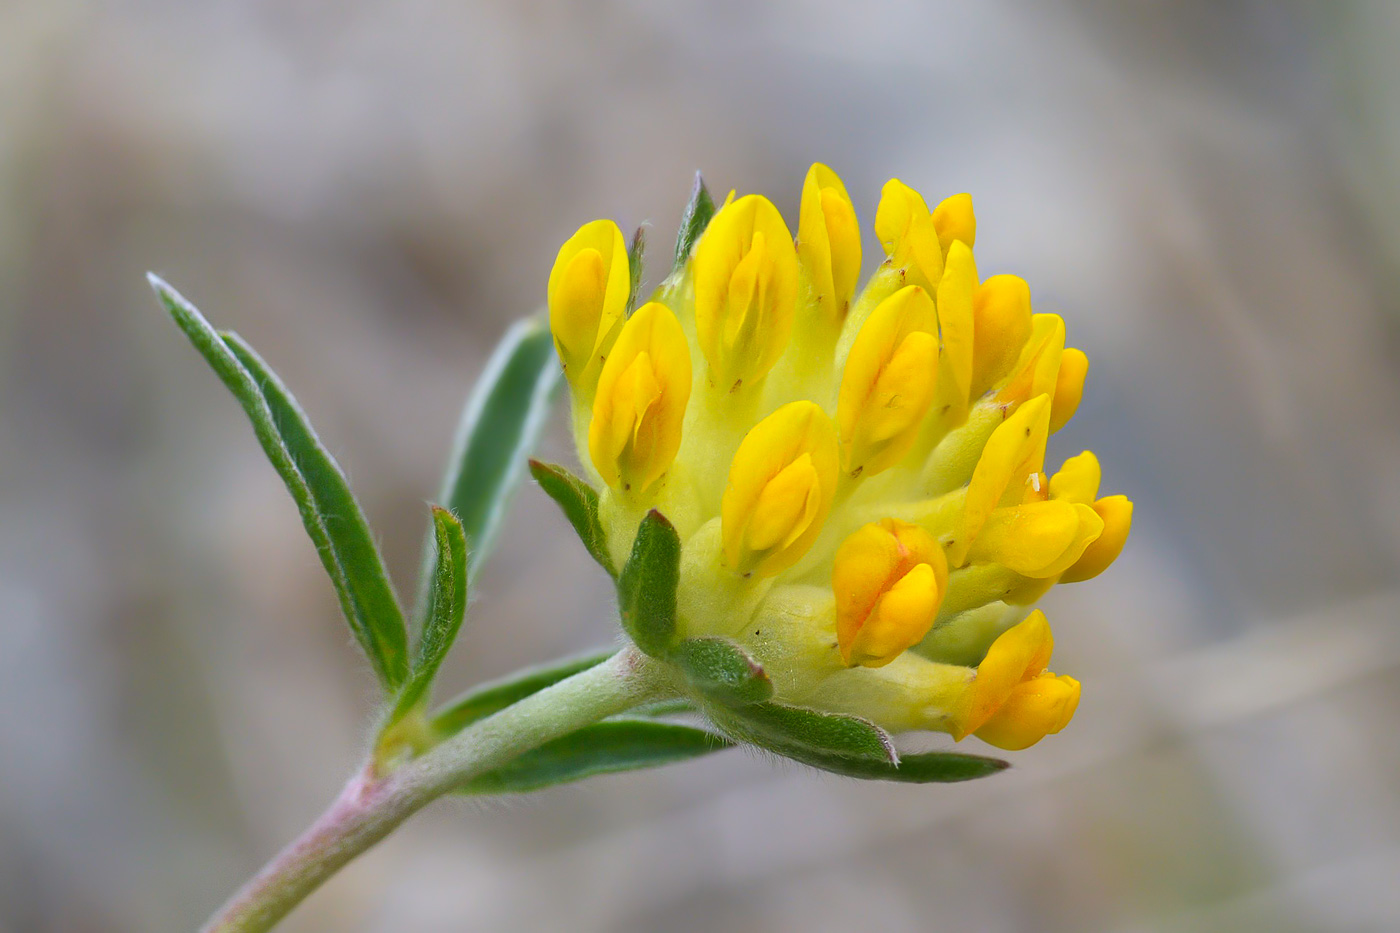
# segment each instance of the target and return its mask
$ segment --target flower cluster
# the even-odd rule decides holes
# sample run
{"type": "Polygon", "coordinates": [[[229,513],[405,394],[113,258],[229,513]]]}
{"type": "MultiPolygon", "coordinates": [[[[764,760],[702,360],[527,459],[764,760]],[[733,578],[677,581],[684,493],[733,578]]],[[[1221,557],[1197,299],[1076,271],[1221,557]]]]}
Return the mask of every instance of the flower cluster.
{"type": "Polygon", "coordinates": [[[885,258],[858,293],[863,248],[855,209],[839,176],[819,163],[805,176],[795,239],[777,208],[761,195],[733,196],[681,240],[675,267],[650,300],[633,310],[637,256],[611,220],[589,222],[562,246],[548,282],[549,317],[556,348],[571,388],[578,455],[599,493],[598,516],[606,556],[621,566],[648,511],[664,514],[682,541],[675,613],[680,635],[732,638],[761,664],[782,703],[866,718],[888,730],[937,730],[1017,750],[1063,728],[1076,710],[1079,682],[1048,671],[1053,639],[1043,613],[1028,610],[1054,583],[1089,580],[1116,559],[1129,531],[1133,504],[1122,496],[1099,497],[1099,461],[1086,451],[1046,474],[1046,439],[1070,420],[1081,398],[1088,362],[1084,352],[1065,346],[1065,324],[1058,315],[1032,312],[1029,287],[1013,274],[980,278],[974,256],[976,223],[969,195],[954,195],[930,210],[919,193],[895,179],[885,184],[873,224],[885,258]]]}

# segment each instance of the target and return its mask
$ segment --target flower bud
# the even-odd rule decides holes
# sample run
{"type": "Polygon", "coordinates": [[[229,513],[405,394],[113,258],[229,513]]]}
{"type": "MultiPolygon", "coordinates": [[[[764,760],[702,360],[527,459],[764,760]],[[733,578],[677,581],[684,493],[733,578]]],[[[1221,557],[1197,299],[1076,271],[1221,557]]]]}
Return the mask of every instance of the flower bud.
{"type": "Polygon", "coordinates": [[[679,448],[684,417],[691,390],[691,362],[686,336],[674,314],[664,305],[653,301],[637,310],[624,324],[599,376],[588,433],[590,458],[607,485],[635,496],[644,493],[667,471],[679,448]]]}
{"type": "Polygon", "coordinates": [[[875,220],[875,231],[893,266],[907,270],[908,280],[933,292],[943,272],[943,254],[934,220],[920,194],[897,179],[890,179],[883,188],[875,220]]]}
{"type": "Polygon", "coordinates": [[[947,565],[941,549],[929,533],[918,526],[890,518],[866,525],[847,537],[835,554],[831,581],[836,601],[837,640],[843,661],[849,666],[881,667],[901,653],[921,640],[933,625],[947,585],[947,565]]]}
{"type": "Polygon", "coordinates": [[[772,576],[793,565],[814,543],[831,508],[837,482],[839,454],[835,427],[820,407],[806,400],[784,405],[749,431],[735,452],[721,504],[724,563],[729,569],[745,575],[772,576]]]}
{"type": "Polygon", "coordinates": [[[974,364],[974,297],[978,284],[978,274],[971,248],[961,240],[953,240],[947,253],[945,268],[937,290],[937,313],[943,348],[945,393],[942,399],[955,408],[955,423],[961,423],[966,416],[974,364]]]}
{"type": "Polygon", "coordinates": [[[802,189],[796,253],[811,282],[822,312],[835,323],[844,319],[854,294],[861,267],[861,240],[857,217],[853,205],[840,178],[827,166],[817,163],[809,169],[802,189]]]}
{"type": "Polygon", "coordinates": [[[1079,700],[1080,684],[1073,678],[1055,675],[1047,670],[1053,648],[1053,636],[1043,613],[1037,610],[1020,623],[1004,632],[992,644],[954,712],[951,731],[955,741],[973,733],[988,743],[1007,750],[1018,750],[1034,744],[1046,735],[1058,732],[1072,719],[1079,700]]]}
{"type": "Polygon", "coordinates": [[[1029,288],[1023,279],[1012,275],[996,275],[980,284],[974,297],[974,338],[973,371],[970,398],[978,398],[1010,372],[1031,334],[1031,300],[1029,288]]]}
{"type": "Polygon", "coordinates": [[[586,390],[592,388],[586,384],[597,371],[596,363],[606,351],[606,343],[625,314],[631,282],[628,252],[621,230],[610,220],[597,220],[583,226],[561,247],[550,275],[547,289],[550,326],[561,363],[571,383],[586,390]]]}
{"type": "Polygon", "coordinates": [[[861,327],[846,361],[838,397],[837,422],[841,440],[842,467],[851,475],[874,475],[897,463],[912,446],[935,395],[939,360],[936,310],[928,294],[919,286],[907,286],[882,302],[861,327]]]}
{"type": "Polygon", "coordinates": [[[974,246],[976,230],[976,222],[971,194],[963,193],[950,196],[942,201],[931,213],[943,252],[947,255],[952,242],[961,240],[969,249],[974,246]]]}
{"type": "Polygon", "coordinates": [[[791,234],[775,206],[763,196],[749,195],[727,203],[713,218],[693,253],[696,328],[699,346],[709,365],[711,383],[725,393],[760,380],[770,371],[787,346],[793,325],[797,293],[797,260],[791,234]]]}

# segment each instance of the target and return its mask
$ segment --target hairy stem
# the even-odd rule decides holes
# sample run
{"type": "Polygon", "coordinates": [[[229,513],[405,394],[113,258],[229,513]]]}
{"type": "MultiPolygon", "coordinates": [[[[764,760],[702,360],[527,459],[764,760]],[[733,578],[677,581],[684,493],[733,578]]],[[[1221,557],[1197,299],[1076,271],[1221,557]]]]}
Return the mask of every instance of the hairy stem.
{"type": "Polygon", "coordinates": [[[276,856],[205,923],[204,933],[255,933],[269,929],[342,866],[396,829],[403,821],[437,797],[547,741],[636,706],[673,696],[667,677],[656,664],[629,647],[603,663],[561,681],[473,725],[387,775],[377,775],[371,763],[351,778],[338,798],[305,833],[276,856]]]}

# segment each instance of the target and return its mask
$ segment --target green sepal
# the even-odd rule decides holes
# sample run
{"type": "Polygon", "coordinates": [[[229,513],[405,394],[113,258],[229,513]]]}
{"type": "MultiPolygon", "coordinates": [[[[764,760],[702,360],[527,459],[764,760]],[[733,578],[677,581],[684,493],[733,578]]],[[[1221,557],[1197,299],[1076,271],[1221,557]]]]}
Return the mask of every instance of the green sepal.
{"type": "Polygon", "coordinates": [[[1008,762],[998,759],[953,752],[927,752],[901,756],[897,765],[888,763],[854,759],[816,753],[809,753],[796,760],[818,769],[853,778],[908,783],[953,783],[986,777],[1010,767],[1008,762]]]}
{"type": "Polygon", "coordinates": [[[764,702],[738,708],[710,707],[707,711],[716,724],[734,737],[784,756],[805,762],[813,756],[845,758],[894,765],[899,759],[892,740],[887,732],[865,719],[771,702],[764,702]]]}
{"type": "MultiPolygon", "coordinates": [[[[540,318],[530,318],[517,321],[504,335],[474,387],[463,410],[439,501],[460,519],[470,550],[468,572],[473,580],[490,551],[504,520],[509,500],[524,474],[526,460],[547,420],[561,372],[555,354],[552,335],[540,318]]],[[[425,583],[432,565],[425,559],[425,583]]]]}
{"type": "Polygon", "coordinates": [[[499,768],[473,778],[460,788],[460,792],[470,794],[522,793],[580,780],[595,775],[656,767],[701,756],[730,746],[729,741],[706,730],[672,723],[626,719],[600,722],[553,740],[516,758],[499,768]]]}
{"type": "Polygon", "coordinates": [[[637,306],[638,299],[640,294],[644,268],[643,261],[646,244],[645,227],[639,226],[636,230],[631,242],[628,254],[630,278],[630,286],[626,312],[630,316],[637,306]]]}
{"type": "Polygon", "coordinates": [[[716,207],[700,173],[697,171],[689,201],[683,213],[680,228],[678,232],[673,272],[684,267],[692,252],[696,243],[704,232],[716,212],[716,207]]]}
{"type": "Polygon", "coordinates": [[[434,527],[436,560],[427,618],[408,679],[401,690],[389,720],[391,724],[427,698],[439,667],[458,634],[465,615],[468,592],[467,572],[468,546],[462,525],[451,512],[438,506],[432,506],[432,519],[434,527]]]}
{"type": "Polygon", "coordinates": [[[615,579],[617,574],[607,547],[606,534],[599,518],[599,497],[596,491],[583,480],[561,466],[532,459],[529,463],[530,472],[540,486],[560,507],[590,555],[615,579]]]}
{"type": "Polygon", "coordinates": [[[674,637],[681,547],[677,531],[660,512],[653,508],[641,521],[630,555],[617,580],[617,591],[622,625],[634,643],[646,654],[657,657],[664,655],[674,637]]]}
{"type": "Polygon", "coordinates": [[[767,701],[773,695],[773,685],[760,664],[734,641],[720,637],[702,637],[683,640],[673,647],[667,657],[682,673],[692,688],[709,699],[730,706],[742,706],[767,701]]]}
{"type": "Polygon", "coordinates": [[[193,305],[153,273],[147,277],[164,307],[240,404],[251,421],[257,439],[295,501],[307,531],[334,586],[349,627],[386,692],[396,689],[407,675],[407,635],[404,619],[365,516],[337,463],[320,442],[298,404],[271,369],[237,335],[217,333],[193,305]]]}
{"type": "Polygon", "coordinates": [[[446,737],[535,693],[569,677],[600,664],[612,656],[614,652],[610,650],[586,655],[520,671],[505,678],[475,687],[450,702],[432,718],[432,729],[438,736],[446,737]]]}

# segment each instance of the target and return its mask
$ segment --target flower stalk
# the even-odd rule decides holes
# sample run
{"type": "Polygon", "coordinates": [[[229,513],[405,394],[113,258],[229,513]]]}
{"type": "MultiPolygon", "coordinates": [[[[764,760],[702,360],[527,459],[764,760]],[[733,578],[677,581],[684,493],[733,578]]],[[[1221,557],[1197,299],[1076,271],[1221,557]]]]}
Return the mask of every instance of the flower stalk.
{"type": "Polygon", "coordinates": [[[345,864],[382,839],[433,800],[547,742],[641,705],[676,698],[674,679],[664,667],[629,646],[602,663],[567,678],[481,720],[382,777],[369,762],[352,777],[336,800],[298,839],[285,848],[209,919],[203,933],[258,933],[269,929],[345,864]]]}

